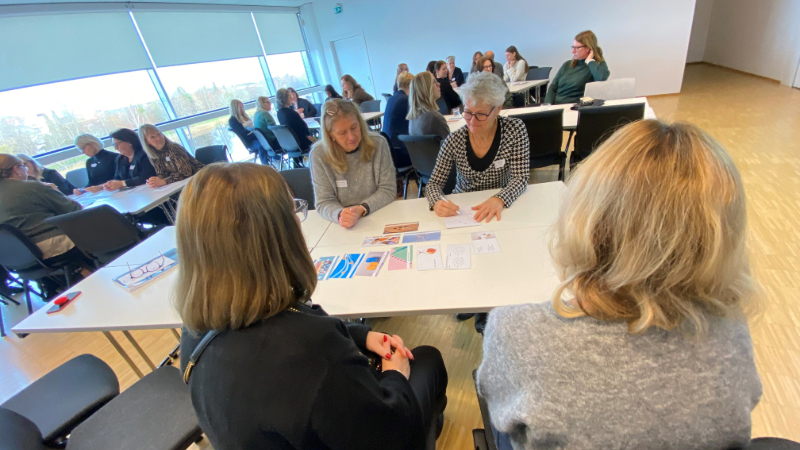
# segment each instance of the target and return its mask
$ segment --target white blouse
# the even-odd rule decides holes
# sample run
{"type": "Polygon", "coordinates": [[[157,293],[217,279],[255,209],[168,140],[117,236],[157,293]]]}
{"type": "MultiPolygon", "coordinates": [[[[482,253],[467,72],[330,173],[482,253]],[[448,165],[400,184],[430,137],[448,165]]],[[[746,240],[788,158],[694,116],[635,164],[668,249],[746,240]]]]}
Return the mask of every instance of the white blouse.
{"type": "Polygon", "coordinates": [[[524,59],[519,59],[513,66],[507,62],[504,66],[504,73],[503,77],[505,82],[524,81],[527,75],[527,71],[525,70],[526,62],[524,59]]]}

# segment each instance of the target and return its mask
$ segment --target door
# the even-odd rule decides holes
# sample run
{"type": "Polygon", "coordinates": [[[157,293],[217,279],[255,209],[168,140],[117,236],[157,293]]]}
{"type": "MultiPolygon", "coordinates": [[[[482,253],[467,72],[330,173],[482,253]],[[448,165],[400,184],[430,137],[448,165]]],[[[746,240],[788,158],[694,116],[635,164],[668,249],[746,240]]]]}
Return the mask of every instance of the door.
{"type": "MultiPolygon", "coordinates": [[[[364,90],[375,98],[377,98],[374,86],[366,45],[363,34],[355,35],[330,41],[339,79],[346,74],[350,75],[362,86],[364,90]]],[[[341,91],[339,82],[336,87],[337,91],[341,91]]]]}
{"type": "Polygon", "coordinates": [[[795,76],[792,86],[796,88],[800,88],[800,63],[799,61],[795,76]]]}

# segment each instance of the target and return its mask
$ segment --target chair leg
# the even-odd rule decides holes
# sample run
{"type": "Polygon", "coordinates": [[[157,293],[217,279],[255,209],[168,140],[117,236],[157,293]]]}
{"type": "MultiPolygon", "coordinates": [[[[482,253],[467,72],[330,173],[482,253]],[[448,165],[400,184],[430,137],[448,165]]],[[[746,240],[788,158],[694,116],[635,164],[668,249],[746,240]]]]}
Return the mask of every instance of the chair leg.
{"type": "Polygon", "coordinates": [[[2,309],[0,309],[0,337],[5,337],[6,335],[5,329],[4,327],[2,313],[2,309]]]}
{"type": "Polygon", "coordinates": [[[9,304],[6,302],[10,302],[13,303],[18,306],[21,304],[12,297],[1,293],[0,292],[0,297],[4,300],[0,300],[1,301],[5,304],[9,304]]]}
{"type": "Polygon", "coordinates": [[[409,174],[406,174],[404,181],[403,190],[403,199],[406,200],[407,198],[408,189],[409,179],[409,174]]]}
{"type": "Polygon", "coordinates": [[[31,302],[30,291],[29,282],[25,280],[24,285],[24,292],[26,299],[27,306],[28,312],[29,315],[33,313],[32,303],[31,302]]]}

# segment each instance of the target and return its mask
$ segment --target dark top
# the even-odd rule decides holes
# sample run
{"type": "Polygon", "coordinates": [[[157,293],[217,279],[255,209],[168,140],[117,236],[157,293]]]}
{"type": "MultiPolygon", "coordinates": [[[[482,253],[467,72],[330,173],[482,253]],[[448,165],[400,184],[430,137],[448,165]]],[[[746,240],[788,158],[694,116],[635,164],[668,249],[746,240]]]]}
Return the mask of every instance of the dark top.
{"type": "Polygon", "coordinates": [[[124,181],[126,187],[131,187],[143,185],[151,177],[156,177],[157,173],[146,153],[143,149],[134,152],[133,158],[129,161],[127,157],[123,155],[119,155],[114,179],[124,181]]]}
{"type": "Polygon", "coordinates": [[[81,210],[81,205],[49,187],[37,181],[22,181],[11,179],[2,179],[0,183],[0,224],[6,224],[16,227],[31,240],[36,243],[65,234],[53,225],[46,223],[44,219],[81,210]]]}
{"type": "Polygon", "coordinates": [[[465,78],[461,69],[457,67],[456,66],[453,72],[453,75],[450,80],[452,82],[454,80],[459,87],[465,83],[465,78]]]}
{"type": "Polygon", "coordinates": [[[308,137],[310,133],[308,126],[298,113],[289,107],[279,108],[277,112],[278,120],[281,125],[285,125],[293,130],[297,136],[301,150],[305,150],[309,149],[311,143],[308,137]]]}
{"type": "Polygon", "coordinates": [[[86,167],[88,174],[89,183],[88,186],[96,186],[101,185],[110,180],[113,179],[116,169],[116,162],[117,154],[106,150],[100,150],[97,154],[86,161],[86,167]]]}
{"type": "Polygon", "coordinates": [[[494,161],[500,146],[502,122],[498,121],[498,125],[496,129],[496,132],[488,152],[483,158],[478,158],[474,151],[468,136],[466,144],[466,150],[467,160],[473,171],[482,172],[489,168],[494,161]]]}
{"type": "Polygon", "coordinates": [[[255,142],[257,142],[257,138],[252,132],[247,130],[239,121],[236,117],[230,115],[228,123],[231,129],[239,138],[245,146],[245,147],[249,149],[255,146],[255,142]]]}
{"type": "Polygon", "coordinates": [[[450,84],[450,79],[446,77],[444,78],[437,78],[441,89],[441,96],[444,100],[449,110],[459,107],[462,103],[458,93],[455,92],[453,88],[450,84]]]}
{"type": "Polygon", "coordinates": [[[383,122],[383,132],[387,134],[391,139],[393,148],[406,148],[404,142],[399,140],[399,135],[408,134],[409,122],[406,118],[409,108],[409,103],[408,96],[404,91],[400,90],[387,100],[384,113],[383,122]]]}
{"type": "Polygon", "coordinates": [[[551,82],[545,98],[545,103],[560,104],[577,103],[582,96],[584,96],[585,86],[588,82],[603,81],[608,80],[610,73],[606,61],[599,63],[592,61],[587,64],[584,60],[578,60],[576,67],[571,67],[572,59],[563,64],[551,82]]]}
{"type": "MultiPolygon", "coordinates": [[[[377,372],[368,364],[365,345],[369,327],[342,321],[327,315],[321,308],[295,304],[296,312],[287,310],[244,329],[221,332],[205,349],[192,371],[189,385],[192,401],[200,425],[215,450],[269,449],[347,450],[377,448],[388,450],[416,450],[425,448],[425,427],[420,406],[407,379],[398,371],[377,372]]],[[[188,359],[201,338],[185,329],[181,337],[181,368],[185,370],[188,359]]]]}
{"type": "Polygon", "coordinates": [[[396,80],[393,86],[393,94],[398,92],[398,90],[399,90],[397,81],[396,80]]]}
{"type": "Polygon", "coordinates": [[[55,185],[62,194],[67,195],[71,195],[75,187],[61,175],[58,171],[51,169],[45,168],[42,172],[42,181],[47,183],[51,183],[55,185]]]}
{"type": "Polygon", "coordinates": [[[311,102],[306,99],[298,97],[298,108],[303,108],[304,117],[308,118],[319,117],[319,113],[311,102]]]}

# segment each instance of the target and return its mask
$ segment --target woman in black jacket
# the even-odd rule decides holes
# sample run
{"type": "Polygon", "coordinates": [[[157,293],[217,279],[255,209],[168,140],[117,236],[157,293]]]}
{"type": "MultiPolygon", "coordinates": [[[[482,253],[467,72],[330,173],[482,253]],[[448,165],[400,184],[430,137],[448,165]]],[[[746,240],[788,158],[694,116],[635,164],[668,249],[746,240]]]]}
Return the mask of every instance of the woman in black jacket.
{"type": "Polygon", "coordinates": [[[313,140],[307,124],[303,119],[292,107],[292,98],[289,89],[279,89],[276,94],[276,101],[279,106],[277,113],[279,123],[288,127],[293,130],[297,137],[299,146],[302,151],[308,151],[313,140]]]}
{"type": "Polygon", "coordinates": [[[178,280],[175,290],[175,305],[186,326],[181,339],[181,364],[200,426],[216,450],[268,449],[381,449],[414,450],[429,448],[437,431],[436,422],[446,403],[447,374],[439,351],[429,346],[408,351],[399,337],[373,332],[365,325],[342,322],[309,303],[318,279],[301,230],[297,204],[292,199],[281,176],[273,168],[249,163],[207,166],[192,179],[183,191],[177,224],[178,280]],[[365,355],[380,355],[381,370],[371,367],[365,355]]]}
{"type": "Polygon", "coordinates": [[[463,110],[462,102],[458,93],[455,92],[450,80],[447,64],[443,61],[439,61],[435,64],[434,69],[436,80],[439,83],[441,91],[441,96],[447,105],[448,111],[451,111],[456,108],[463,110]]]}
{"type": "Polygon", "coordinates": [[[103,185],[106,190],[116,190],[126,187],[133,187],[143,185],[151,177],[158,176],[141,144],[138,135],[135,131],[125,128],[121,128],[110,135],[113,140],[115,149],[121,154],[117,159],[117,165],[114,179],[107,182],[103,185]]]}
{"type": "Polygon", "coordinates": [[[27,154],[18,154],[17,157],[24,163],[28,170],[28,179],[42,182],[55,188],[64,195],[71,195],[75,187],[55,170],[45,168],[27,154]]]}
{"type": "Polygon", "coordinates": [[[289,87],[286,89],[290,92],[290,96],[292,101],[292,108],[297,112],[304,118],[309,118],[318,117],[319,113],[312,103],[306,99],[300,97],[296,91],[293,88],[289,87]]]}

